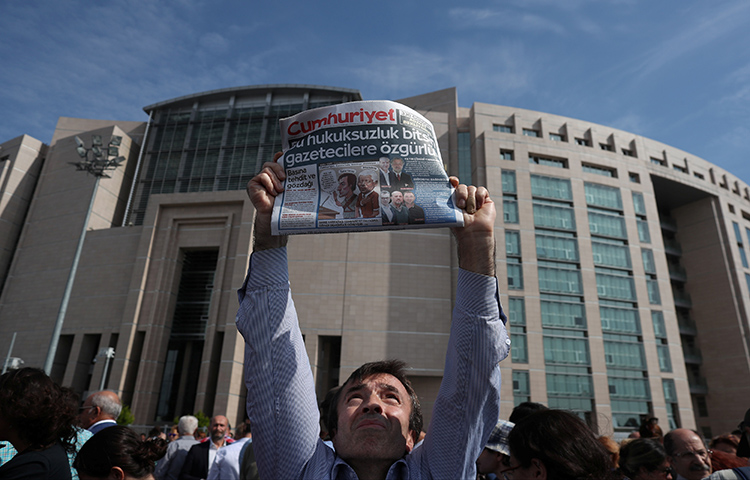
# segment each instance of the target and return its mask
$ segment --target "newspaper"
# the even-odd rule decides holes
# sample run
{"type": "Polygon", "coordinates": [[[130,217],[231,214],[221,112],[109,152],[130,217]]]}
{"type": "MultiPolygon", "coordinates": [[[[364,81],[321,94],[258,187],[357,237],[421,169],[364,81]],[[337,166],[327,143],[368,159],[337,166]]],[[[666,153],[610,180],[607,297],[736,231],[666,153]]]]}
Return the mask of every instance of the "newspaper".
{"type": "Polygon", "coordinates": [[[426,118],[410,108],[392,101],[359,101],[314,109],[280,120],[283,154],[279,159],[286,172],[284,192],[275,199],[271,229],[274,235],[440,227],[464,225],[462,211],[454,206],[453,191],[443,164],[433,126],[426,118]]]}

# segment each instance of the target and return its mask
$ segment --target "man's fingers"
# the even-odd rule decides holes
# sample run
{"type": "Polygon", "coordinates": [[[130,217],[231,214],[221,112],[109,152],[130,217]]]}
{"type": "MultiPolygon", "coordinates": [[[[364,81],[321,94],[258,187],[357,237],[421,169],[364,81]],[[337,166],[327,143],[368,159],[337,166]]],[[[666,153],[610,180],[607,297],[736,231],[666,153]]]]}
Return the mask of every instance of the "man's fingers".
{"type": "Polygon", "coordinates": [[[466,205],[465,209],[467,214],[474,214],[477,209],[477,188],[473,185],[467,187],[467,192],[466,205]]]}

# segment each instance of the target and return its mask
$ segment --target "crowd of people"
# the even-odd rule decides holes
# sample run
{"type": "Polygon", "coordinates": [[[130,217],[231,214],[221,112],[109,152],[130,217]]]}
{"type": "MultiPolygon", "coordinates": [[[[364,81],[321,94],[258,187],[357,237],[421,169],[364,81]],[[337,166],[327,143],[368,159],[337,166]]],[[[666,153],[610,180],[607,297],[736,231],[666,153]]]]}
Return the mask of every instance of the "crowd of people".
{"type": "Polygon", "coordinates": [[[533,479],[578,480],[743,480],[750,479],[750,452],[738,448],[742,441],[746,446],[750,435],[750,409],[736,431],[713,438],[708,447],[701,436],[693,430],[677,428],[664,435],[656,418],[646,418],[635,432],[619,443],[607,436],[598,436],[576,415],[568,411],[549,409],[540,403],[524,402],[515,408],[508,421],[499,420],[477,462],[478,479],[520,480],[533,479]]]}
{"type": "Polygon", "coordinates": [[[237,427],[232,438],[229,422],[225,416],[217,415],[212,418],[206,436],[198,428],[198,419],[191,415],[181,417],[175,428],[175,435],[169,434],[156,427],[147,434],[138,435],[132,428],[116,424],[122,408],[119,395],[107,390],[91,393],[80,406],[79,397],[71,389],[57,385],[41,370],[29,367],[10,371],[0,376],[0,479],[5,480],[168,480],[210,479],[215,480],[252,480],[258,478],[251,443],[251,427],[247,421],[237,427]]]}

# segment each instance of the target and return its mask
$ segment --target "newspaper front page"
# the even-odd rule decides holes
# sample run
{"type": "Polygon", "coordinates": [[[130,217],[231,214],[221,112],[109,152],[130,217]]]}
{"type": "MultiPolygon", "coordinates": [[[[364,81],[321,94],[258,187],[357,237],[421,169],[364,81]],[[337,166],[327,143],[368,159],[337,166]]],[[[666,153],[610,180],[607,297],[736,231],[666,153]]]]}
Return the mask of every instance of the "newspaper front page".
{"type": "Polygon", "coordinates": [[[433,126],[426,118],[408,107],[392,101],[358,101],[305,111],[280,121],[283,153],[278,162],[282,163],[287,176],[283,193],[276,198],[272,221],[272,233],[276,235],[458,226],[464,225],[462,211],[454,206],[453,191],[443,164],[433,126]]]}

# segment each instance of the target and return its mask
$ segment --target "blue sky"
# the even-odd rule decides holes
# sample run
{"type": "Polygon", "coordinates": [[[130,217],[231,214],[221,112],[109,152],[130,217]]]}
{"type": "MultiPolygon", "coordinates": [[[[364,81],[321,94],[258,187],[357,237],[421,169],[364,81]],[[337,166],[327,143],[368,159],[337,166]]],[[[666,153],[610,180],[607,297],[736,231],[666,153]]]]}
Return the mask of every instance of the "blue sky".
{"type": "Polygon", "coordinates": [[[59,116],[145,121],[143,106],[188,94],[225,87],[277,83],[297,83],[358,88],[365,99],[396,99],[455,86],[462,106],[483,102],[543,111],[619,128],[675,146],[725,168],[750,184],[750,3],[746,0],[524,0],[445,2],[364,2],[149,0],[72,1],[0,0],[0,142],[25,133],[49,143],[59,116]]]}

